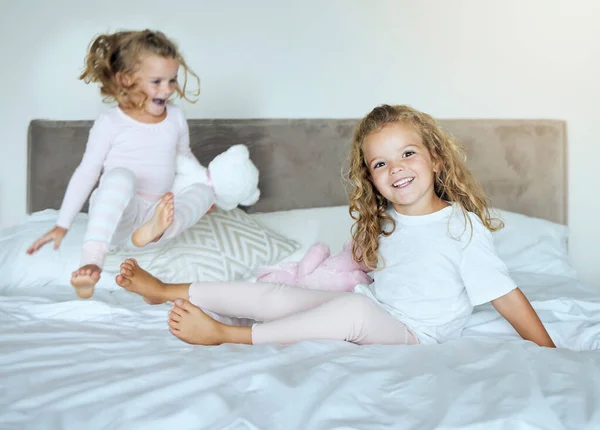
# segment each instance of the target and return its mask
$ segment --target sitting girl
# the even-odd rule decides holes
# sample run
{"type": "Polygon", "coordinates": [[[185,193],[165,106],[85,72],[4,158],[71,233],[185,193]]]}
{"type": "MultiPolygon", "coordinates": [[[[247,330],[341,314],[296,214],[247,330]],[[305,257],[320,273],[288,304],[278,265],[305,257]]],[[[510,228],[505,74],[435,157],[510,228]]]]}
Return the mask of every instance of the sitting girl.
{"type": "Polygon", "coordinates": [[[168,321],[172,334],[189,343],[207,345],[227,343],[259,344],[264,343],[290,343],[314,339],[342,340],[359,344],[410,344],[443,342],[459,336],[475,306],[489,301],[523,338],[541,346],[554,347],[552,340],[529,302],[510,277],[506,266],[496,254],[491,233],[503,225],[490,217],[486,198],[464,164],[461,148],[449,135],[443,132],[432,117],[409,107],[383,105],[376,108],[357,124],[352,144],[349,178],[353,186],[350,201],[350,211],[356,221],[352,232],[354,258],[372,269],[373,284],[358,285],[353,292],[336,292],[312,290],[278,284],[248,283],[244,282],[218,283],[165,284],[140,268],[134,260],[125,260],[116,281],[121,287],[141,295],[150,303],[175,302],[168,321]],[[252,319],[258,322],[249,327],[225,325],[208,316],[202,309],[226,316],[252,319]]]}

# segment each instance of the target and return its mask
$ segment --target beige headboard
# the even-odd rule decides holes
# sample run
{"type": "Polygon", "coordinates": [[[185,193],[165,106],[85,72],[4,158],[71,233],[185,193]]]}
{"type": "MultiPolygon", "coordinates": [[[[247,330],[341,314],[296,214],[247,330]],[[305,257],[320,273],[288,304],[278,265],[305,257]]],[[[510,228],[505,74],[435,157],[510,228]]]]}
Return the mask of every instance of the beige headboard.
{"type": "MultiPolygon", "coordinates": [[[[193,119],[189,121],[192,150],[205,166],[215,156],[233,144],[244,143],[248,145],[253,160],[260,171],[261,200],[248,211],[257,212],[347,204],[346,194],[341,177],[341,165],[345,160],[355,119],[193,119]]],[[[565,122],[557,120],[514,120],[454,119],[440,121],[443,127],[460,139],[467,149],[468,165],[481,183],[496,207],[567,224],[567,143],[565,122]]],[[[61,121],[35,120],[30,123],[28,144],[28,212],[60,207],[69,178],[81,159],[92,121],[61,121]]]]}

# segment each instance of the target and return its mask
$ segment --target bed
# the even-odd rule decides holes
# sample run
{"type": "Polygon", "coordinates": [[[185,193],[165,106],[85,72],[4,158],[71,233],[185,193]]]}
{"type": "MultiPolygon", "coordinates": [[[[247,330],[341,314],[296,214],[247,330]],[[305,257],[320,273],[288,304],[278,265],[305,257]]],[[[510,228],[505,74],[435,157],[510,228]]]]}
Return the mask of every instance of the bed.
{"type": "MultiPolygon", "coordinates": [[[[81,157],[91,122],[34,120],[29,127],[28,176],[28,217],[23,223],[0,231],[0,429],[383,429],[600,429],[600,296],[595,289],[580,282],[568,258],[566,124],[558,120],[441,120],[442,126],[459,138],[467,148],[469,166],[486,190],[507,228],[494,234],[498,252],[548,328],[559,349],[551,350],[523,341],[490,305],[477,306],[461,338],[441,345],[397,346],[359,346],[343,342],[315,341],[287,345],[197,347],[183,343],[169,333],[166,321],[170,304],[151,306],[115,285],[112,276],[126,252],[118,250],[107,259],[107,268],[92,300],[78,300],[67,280],[75,267],[87,214],[80,214],[58,252],[47,248],[26,260],[25,250],[33,238],[53,225],[68,179],[81,157]]],[[[166,250],[137,253],[140,264],[167,280],[250,278],[257,266],[298,260],[314,241],[326,242],[335,253],[349,237],[351,220],[347,214],[345,184],[340,175],[355,119],[191,119],[190,126],[193,151],[204,164],[234,143],[246,143],[261,173],[261,199],[256,205],[229,213],[218,212],[202,219],[199,227],[166,250]],[[245,245],[235,249],[222,237],[224,225],[245,245]]]]}

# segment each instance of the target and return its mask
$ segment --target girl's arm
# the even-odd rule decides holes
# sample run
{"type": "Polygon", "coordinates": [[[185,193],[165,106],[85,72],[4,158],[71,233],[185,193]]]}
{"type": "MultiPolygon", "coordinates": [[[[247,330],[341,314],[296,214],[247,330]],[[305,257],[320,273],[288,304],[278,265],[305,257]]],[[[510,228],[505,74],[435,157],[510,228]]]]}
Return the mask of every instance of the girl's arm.
{"type": "Polygon", "coordinates": [[[554,344],[536,313],[527,299],[519,289],[511,277],[506,264],[496,253],[493,237],[490,232],[477,217],[472,216],[473,235],[463,251],[460,270],[465,286],[473,307],[490,301],[501,315],[512,325],[522,338],[532,341],[541,346],[555,347],[554,344]]]}
{"type": "Polygon", "coordinates": [[[176,150],[178,154],[184,155],[192,160],[200,166],[202,166],[198,160],[194,155],[191,150],[190,144],[189,125],[182,111],[178,107],[175,115],[178,115],[177,120],[180,134],[176,150]]]}
{"type": "Polygon", "coordinates": [[[94,124],[90,130],[86,148],[81,162],[74,172],[69,182],[59,213],[57,222],[57,226],[62,228],[68,230],[76,216],[80,212],[83,205],[88,198],[99,177],[111,145],[113,130],[112,122],[105,116],[101,116],[94,124]]]}
{"type": "Polygon", "coordinates": [[[91,128],[85,152],[81,162],[70,179],[59,213],[56,226],[36,241],[28,248],[27,253],[32,254],[36,252],[47,243],[54,242],[54,249],[57,250],[76,216],[89,196],[100,175],[105,160],[110,147],[112,127],[109,120],[103,116],[97,120],[91,128]]]}
{"type": "Polygon", "coordinates": [[[499,313],[514,327],[517,332],[523,339],[531,341],[541,346],[556,348],[553,342],[535,311],[528,300],[518,287],[507,294],[491,301],[492,304],[499,313]]]}
{"type": "MultiPolygon", "coordinates": [[[[180,130],[180,134],[176,149],[177,153],[183,155],[187,157],[195,163],[199,167],[203,167],[195,156],[191,150],[190,144],[189,125],[182,111],[179,109],[179,117],[178,121],[180,130]]],[[[214,203],[205,214],[210,214],[216,210],[216,206],[214,203]]]]}

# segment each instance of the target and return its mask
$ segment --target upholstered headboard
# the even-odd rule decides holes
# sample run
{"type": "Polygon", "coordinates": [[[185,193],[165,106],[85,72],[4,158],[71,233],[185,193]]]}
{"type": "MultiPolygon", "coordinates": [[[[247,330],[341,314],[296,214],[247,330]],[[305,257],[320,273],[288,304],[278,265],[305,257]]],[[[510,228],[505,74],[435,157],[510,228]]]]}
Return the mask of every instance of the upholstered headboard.
{"type": "MultiPolygon", "coordinates": [[[[193,119],[189,121],[192,150],[202,164],[207,165],[210,160],[233,144],[244,143],[248,145],[252,158],[260,172],[261,200],[249,209],[250,213],[299,208],[329,206],[347,203],[346,193],[341,174],[341,168],[346,159],[355,119],[193,119]]],[[[496,207],[562,223],[567,222],[567,143],[565,122],[557,120],[520,120],[454,119],[440,121],[441,125],[459,139],[467,149],[467,164],[480,182],[496,207]]],[[[92,121],[61,121],[35,120],[30,123],[28,142],[28,191],[27,208],[29,213],[48,208],[59,208],[70,176],[81,160],[92,121]]]]}

